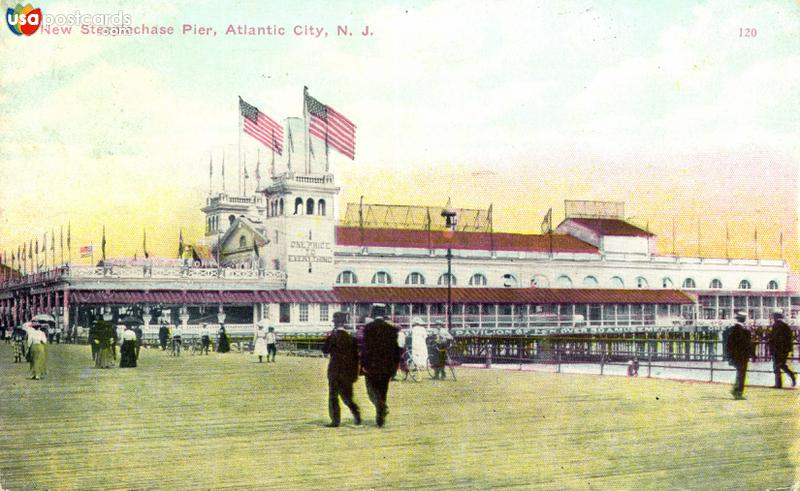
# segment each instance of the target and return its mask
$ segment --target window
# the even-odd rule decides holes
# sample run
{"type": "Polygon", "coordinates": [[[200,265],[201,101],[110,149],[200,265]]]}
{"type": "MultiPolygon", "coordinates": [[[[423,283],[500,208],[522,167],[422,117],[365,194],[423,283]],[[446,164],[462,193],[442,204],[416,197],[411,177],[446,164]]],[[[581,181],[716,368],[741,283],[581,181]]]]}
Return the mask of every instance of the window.
{"type": "Polygon", "coordinates": [[[751,285],[749,281],[747,280],[741,280],[741,281],[739,284],[739,289],[742,289],[746,290],[751,289],[751,285]]]}
{"type": "Polygon", "coordinates": [[[639,288],[648,288],[649,284],[647,280],[643,277],[637,277],[636,280],[636,287],[639,288]]]}
{"type": "Polygon", "coordinates": [[[568,277],[570,276],[562,275],[557,278],[556,282],[556,286],[560,288],[567,288],[572,287],[572,280],[568,277]]]}
{"type": "Polygon", "coordinates": [[[303,200],[300,196],[295,199],[295,204],[294,215],[297,215],[302,213],[303,205],[303,200]]]}
{"type": "Polygon", "coordinates": [[[314,201],[312,198],[308,198],[306,204],[306,215],[313,215],[314,213],[314,201]]]}
{"type": "Polygon", "coordinates": [[[423,275],[417,272],[411,272],[407,277],[404,284],[413,285],[425,285],[425,279],[423,275]]]}
{"type": "MultiPolygon", "coordinates": [[[[437,282],[438,285],[442,285],[447,286],[448,284],[448,274],[444,272],[439,278],[437,282]]],[[[454,287],[457,283],[456,278],[454,275],[450,274],[450,285],[454,287]]]]}
{"type": "Polygon", "coordinates": [[[518,286],[518,282],[515,276],[509,273],[503,275],[502,280],[504,288],[505,287],[510,287],[514,288],[518,286]]]}
{"type": "Polygon", "coordinates": [[[534,275],[531,281],[530,287],[535,288],[547,288],[549,285],[549,281],[545,276],[541,275],[534,275]]]}
{"type": "Polygon", "coordinates": [[[284,201],[282,197],[279,201],[279,215],[283,215],[284,213],[284,201]]]}
{"type": "Polygon", "coordinates": [[[672,288],[673,286],[673,282],[670,277],[665,277],[663,278],[662,279],[662,288],[672,288]]]}
{"type": "Polygon", "coordinates": [[[320,321],[323,322],[327,322],[329,319],[329,305],[324,303],[320,304],[319,308],[320,316],[320,321]]]}
{"type": "Polygon", "coordinates": [[[299,321],[302,322],[308,322],[309,318],[309,304],[305,303],[300,303],[299,306],[299,321]]]}
{"type": "Polygon", "coordinates": [[[357,284],[357,278],[355,274],[351,271],[343,271],[337,276],[336,281],[337,284],[357,284]]]}
{"type": "Polygon", "coordinates": [[[279,323],[290,323],[290,310],[291,304],[287,303],[279,303],[279,323]]]}
{"type": "Polygon", "coordinates": [[[611,278],[610,283],[612,288],[624,288],[624,282],[622,278],[618,276],[615,276],[611,278]]]}
{"type": "Polygon", "coordinates": [[[391,277],[388,273],[383,271],[379,271],[373,275],[372,280],[372,284],[391,284],[392,282],[391,277]]]}
{"type": "Polygon", "coordinates": [[[598,287],[599,284],[597,279],[593,276],[586,276],[583,281],[583,286],[589,288],[594,288],[598,287]]]}
{"type": "Polygon", "coordinates": [[[767,289],[770,290],[778,290],[779,288],[778,282],[774,280],[771,280],[767,285],[767,289]]]}
{"type": "Polygon", "coordinates": [[[469,282],[469,286],[486,286],[487,284],[487,279],[485,275],[478,273],[471,275],[469,282]]]}
{"type": "Polygon", "coordinates": [[[712,280],[709,285],[709,288],[714,289],[721,289],[722,287],[722,281],[716,278],[712,280]]]}
{"type": "Polygon", "coordinates": [[[246,247],[247,243],[246,238],[245,236],[240,236],[239,241],[239,247],[242,248],[246,247]]]}
{"type": "Polygon", "coordinates": [[[696,288],[696,284],[694,280],[691,278],[686,278],[683,283],[682,286],[684,288],[692,289],[696,288]]]}
{"type": "Polygon", "coordinates": [[[274,259],[273,262],[273,269],[276,270],[280,270],[280,260],[278,259],[274,259]]]}
{"type": "Polygon", "coordinates": [[[321,199],[318,201],[317,208],[318,214],[321,216],[326,216],[326,205],[325,200],[321,199]]]}

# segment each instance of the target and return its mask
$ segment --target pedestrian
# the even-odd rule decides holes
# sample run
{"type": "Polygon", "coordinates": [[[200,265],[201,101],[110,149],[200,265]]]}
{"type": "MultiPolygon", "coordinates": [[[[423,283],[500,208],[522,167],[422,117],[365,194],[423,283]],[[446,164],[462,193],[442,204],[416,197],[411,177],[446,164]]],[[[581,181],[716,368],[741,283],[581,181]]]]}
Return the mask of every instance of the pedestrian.
{"type": "MultiPolygon", "coordinates": [[[[122,338],[122,334],[125,330],[125,326],[118,324],[113,331],[113,342],[112,346],[114,358],[116,362],[118,358],[117,355],[118,347],[121,347],[122,338]]],[[[120,355],[121,358],[121,352],[120,355]]]]}
{"type": "Polygon", "coordinates": [[[796,385],[797,377],[796,373],[791,370],[788,361],[793,349],[794,342],[792,329],[789,326],[783,319],[783,309],[775,309],[772,314],[773,318],[773,325],[768,339],[768,343],[773,359],[773,368],[775,376],[775,388],[782,388],[782,372],[786,372],[791,379],[793,388],[796,385]]]}
{"type": "Polygon", "coordinates": [[[270,326],[267,333],[266,337],[267,351],[267,360],[269,363],[271,355],[271,362],[275,363],[275,359],[277,351],[277,339],[274,328],[270,326]]]}
{"type": "Polygon", "coordinates": [[[423,320],[419,317],[414,317],[412,320],[411,337],[411,356],[414,364],[420,369],[426,369],[428,365],[429,356],[427,344],[428,332],[424,325],[423,320]]]}
{"type": "Polygon", "coordinates": [[[445,370],[448,357],[448,351],[452,343],[453,339],[452,335],[447,330],[442,321],[438,320],[437,322],[438,328],[434,341],[434,345],[436,350],[437,359],[434,371],[434,379],[446,379],[446,372],[445,370]]]}
{"type": "Polygon", "coordinates": [[[132,330],[133,330],[136,336],[136,345],[135,352],[136,360],[138,361],[143,340],[143,331],[140,325],[136,325],[132,330]]]}
{"type": "Polygon", "coordinates": [[[218,353],[226,353],[230,351],[230,346],[229,341],[224,324],[221,324],[218,334],[219,339],[218,342],[218,353]]]}
{"type": "Polygon", "coordinates": [[[387,313],[385,304],[374,304],[372,308],[371,317],[375,319],[364,327],[362,361],[368,395],[376,410],[376,425],[383,428],[388,412],[387,398],[389,381],[395,376],[399,362],[399,353],[397,345],[397,327],[385,319],[387,313]]]}
{"type": "Polygon", "coordinates": [[[159,340],[162,351],[166,351],[167,343],[169,336],[169,331],[165,321],[161,319],[159,330],[159,340]]]}
{"type": "Polygon", "coordinates": [[[25,341],[26,333],[21,326],[16,326],[12,332],[14,355],[14,363],[21,363],[25,357],[25,341]]]}
{"type": "Polygon", "coordinates": [[[93,321],[89,328],[88,337],[88,343],[90,344],[91,350],[92,360],[95,361],[97,356],[97,353],[99,349],[99,344],[96,342],[97,338],[97,323],[93,321]]]}
{"type": "Polygon", "coordinates": [[[182,330],[179,325],[175,325],[175,326],[172,332],[172,356],[176,356],[179,357],[181,352],[182,344],[182,330]]]}
{"type": "Polygon", "coordinates": [[[114,365],[114,357],[112,348],[114,343],[115,330],[110,321],[114,317],[109,313],[105,313],[102,319],[96,320],[96,334],[94,342],[97,346],[97,351],[95,361],[95,368],[109,368],[114,365]]]}
{"type": "Polygon", "coordinates": [[[137,365],[137,358],[136,351],[137,339],[136,334],[131,326],[127,326],[123,332],[121,337],[122,341],[120,352],[120,368],[135,368],[137,365]]]}
{"type": "Polygon", "coordinates": [[[754,352],[750,332],[745,328],[743,324],[746,320],[747,316],[746,312],[740,311],[735,313],[736,323],[727,330],[727,338],[725,344],[725,349],[726,357],[730,364],[736,368],[736,378],[734,386],[731,392],[736,400],[744,399],[743,393],[745,385],[746,375],[748,363],[754,352]]]}
{"type": "Polygon", "coordinates": [[[202,326],[200,334],[201,334],[201,353],[203,352],[207,355],[209,354],[209,350],[211,342],[210,338],[211,334],[207,324],[204,323],[202,326]]]}
{"type": "Polygon", "coordinates": [[[38,380],[44,377],[47,373],[47,349],[48,337],[46,333],[47,326],[39,326],[33,325],[28,331],[28,336],[26,342],[26,347],[29,354],[29,365],[32,380],[38,380]]]}
{"type": "Polygon", "coordinates": [[[329,391],[328,406],[331,421],[326,427],[338,427],[340,423],[340,414],[339,397],[350,410],[353,416],[355,425],[361,425],[361,419],[359,407],[353,400],[353,384],[357,381],[359,372],[358,347],[356,340],[347,330],[347,313],[339,312],[333,314],[334,329],[326,339],[323,348],[323,353],[328,354],[330,358],[327,374],[329,391]]]}
{"type": "MultiPolygon", "coordinates": [[[[406,345],[408,336],[403,328],[398,329],[397,342],[399,354],[399,370],[405,373],[404,381],[407,378],[409,370],[408,364],[406,361],[406,345]]],[[[398,380],[396,376],[392,378],[393,382],[398,380]]]]}
{"type": "Polygon", "coordinates": [[[10,344],[12,340],[13,332],[14,327],[12,325],[8,325],[5,327],[4,336],[5,344],[10,344]]]}
{"type": "Polygon", "coordinates": [[[254,345],[253,354],[258,356],[259,363],[263,363],[263,357],[268,355],[266,338],[268,333],[264,331],[264,321],[260,321],[258,325],[256,331],[254,335],[254,345]]]}

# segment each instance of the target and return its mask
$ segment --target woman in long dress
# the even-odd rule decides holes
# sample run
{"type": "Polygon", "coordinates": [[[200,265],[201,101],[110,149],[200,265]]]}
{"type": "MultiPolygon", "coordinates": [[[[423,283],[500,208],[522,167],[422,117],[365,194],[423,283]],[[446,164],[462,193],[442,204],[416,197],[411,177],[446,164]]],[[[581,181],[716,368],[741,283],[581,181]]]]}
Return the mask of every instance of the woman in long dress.
{"type": "Polygon", "coordinates": [[[226,353],[230,351],[230,346],[229,341],[224,325],[222,325],[219,330],[218,353],[226,353]]]}
{"type": "Polygon", "coordinates": [[[110,368],[114,362],[114,355],[112,349],[114,341],[114,328],[108,320],[97,320],[96,329],[96,336],[94,341],[97,346],[97,352],[95,360],[95,368],[110,368]]]}
{"type": "Polygon", "coordinates": [[[267,351],[266,334],[263,324],[259,324],[256,332],[254,337],[255,339],[255,343],[253,353],[254,355],[258,356],[259,363],[263,363],[263,357],[267,355],[267,351]]]}
{"type": "Polygon", "coordinates": [[[47,372],[47,334],[43,331],[33,327],[29,332],[27,342],[27,348],[30,354],[30,368],[32,379],[37,380],[42,378],[47,372]]]}
{"type": "Polygon", "coordinates": [[[426,329],[423,325],[423,322],[420,318],[416,317],[412,320],[411,336],[412,358],[413,362],[418,368],[423,369],[428,365],[428,357],[427,338],[428,334],[426,329]]]}
{"type": "Polygon", "coordinates": [[[122,340],[120,364],[120,368],[135,368],[137,364],[136,348],[137,340],[136,334],[129,325],[122,333],[122,340]]]}

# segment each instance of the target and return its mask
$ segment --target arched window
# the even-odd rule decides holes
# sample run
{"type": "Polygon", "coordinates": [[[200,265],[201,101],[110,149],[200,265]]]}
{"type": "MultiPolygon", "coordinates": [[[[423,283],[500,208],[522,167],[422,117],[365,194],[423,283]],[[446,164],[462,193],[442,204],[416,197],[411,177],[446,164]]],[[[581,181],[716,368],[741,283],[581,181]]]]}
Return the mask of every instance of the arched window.
{"type": "Polygon", "coordinates": [[[673,282],[670,277],[665,277],[663,278],[662,279],[662,288],[672,288],[673,286],[673,282]]]}
{"type": "Polygon", "coordinates": [[[279,201],[279,215],[283,215],[284,213],[284,200],[282,197],[279,201]]]}
{"type": "Polygon", "coordinates": [[[739,285],[739,289],[747,290],[751,289],[751,284],[748,280],[744,279],[740,281],[739,285]]]}
{"type": "Polygon", "coordinates": [[[472,286],[486,286],[487,284],[487,280],[486,276],[480,273],[476,273],[471,276],[469,280],[469,285],[472,286]]]}
{"type": "Polygon", "coordinates": [[[425,280],[424,276],[420,273],[416,272],[411,272],[407,277],[404,284],[413,285],[425,285],[425,280]]]}
{"type": "Polygon", "coordinates": [[[294,215],[297,215],[302,213],[303,207],[303,200],[300,196],[295,199],[295,202],[294,215]]]}
{"type": "Polygon", "coordinates": [[[636,280],[636,287],[639,288],[648,288],[649,285],[647,281],[644,277],[637,277],[636,280]]]}
{"type": "Polygon", "coordinates": [[[779,288],[778,282],[774,280],[772,280],[768,282],[767,286],[767,290],[778,290],[779,288]]]}
{"type": "Polygon", "coordinates": [[[692,289],[696,288],[696,284],[694,280],[691,278],[687,278],[683,281],[682,288],[692,289]]]}
{"type": "Polygon", "coordinates": [[[229,226],[232,225],[236,218],[235,215],[232,214],[228,216],[229,222],[229,226]]]}
{"type": "Polygon", "coordinates": [[[598,287],[599,284],[597,279],[593,276],[586,276],[583,281],[583,286],[589,288],[594,288],[598,287]]]}
{"type": "Polygon", "coordinates": [[[611,278],[610,283],[612,288],[624,288],[624,282],[622,278],[618,276],[615,276],[611,278]]]}
{"type": "Polygon", "coordinates": [[[572,281],[569,276],[565,275],[562,275],[557,278],[556,282],[556,286],[560,288],[568,288],[572,287],[572,281]]]}
{"type": "MultiPolygon", "coordinates": [[[[444,272],[439,278],[437,282],[438,285],[448,286],[448,274],[444,272]]],[[[456,278],[454,275],[450,274],[450,285],[454,287],[457,283],[456,278]]]]}
{"type": "Polygon", "coordinates": [[[534,275],[531,281],[530,287],[535,288],[547,288],[549,285],[549,280],[543,275],[534,275]]]}
{"type": "Polygon", "coordinates": [[[722,281],[716,278],[710,282],[709,287],[711,289],[722,289],[722,281]]]}
{"type": "Polygon", "coordinates": [[[502,276],[502,282],[504,287],[507,287],[514,288],[518,287],[518,281],[516,277],[512,274],[508,273],[502,276]]]}
{"type": "Polygon", "coordinates": [[[376,284],[392,284],[391,276],[387,272],[383,271],[379,271],[373,275],[371,283],[376,284]]]}
{"type": "Polygon", "coordinates": [[[346,285],[351,284],[357,284],[357,278],[355,274],[351,271],[343,271],[337,276],[336,281],[337,284],[342,284],[346,285]]]}
{"type": "Polygon", "coordinates": [[[321,216],[326,216],[326,203],[324,199],[319,199],[318,202],[317,206],[318,214],[321,216]]]}
{"type": "Polygon", "coordinates": [[[309,216],[314,214],[314,201],[312,198],[308,198],[306,202],[306,215],[310,215],[309,216]]]}
{"type": "Polygon", "coordinates": [[[239,247],[242,248],[246,247],[247,243],[246,237],[244,236],[240,236],[239,241],[239,247]]]}

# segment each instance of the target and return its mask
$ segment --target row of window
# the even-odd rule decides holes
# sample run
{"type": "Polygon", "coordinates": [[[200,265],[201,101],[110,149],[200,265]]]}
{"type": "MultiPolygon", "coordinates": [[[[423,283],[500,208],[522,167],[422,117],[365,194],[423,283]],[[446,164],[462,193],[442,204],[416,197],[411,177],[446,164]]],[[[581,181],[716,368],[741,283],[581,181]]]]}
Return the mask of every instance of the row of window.
{"type": "MultiPolygon", "coordinates": [[[[336,283],[342,285],[358,284],[358,278],[354,272],[348,270],[342,272],[337,276],[336,283]]],[[[371,284],[384,285],[389,285],[393,283],[391,275],[385,271],[378,271],[371,277],[371,284]]],[[[420,272],[412,272],[405,279],[405,285],[426,285],[426,278],[420,272]]],[[[480,273],[475,273],[469,278],[468,286],[486,286],[488,282],[487,277],[480,273]]],[[[548,288],[550,284],[546,276],[535,275],[530,282],[530,287],[548,288]]],[[[502,276],[502,284],[506,287],[519,287],[519,282],[515,275],[509,273],[502,276]]],[[[555,282],[555,286],[561,288],[568,288],[573,286],[573,281],[568,275],[560,275],[555,282]]],[[[580,286],[586,288],[596,288],[600,286],[599,282],[595,276],[585,276],[580,286]]],[[[649,281],[642,276],[635,278],[634,282],[635,288],[650,288],[649,281]]],[[[615,276],[610,279],[610,287],[615,288],[625,288],[624,280],[620,277],[615,276]]],[[[681,285],[683,289],[696,289],[697,285],[693,278],[686,278],[681,285]]],[[[661,281],[661,288],[673,288],[674,284],[672,278],[664,277],[661,281]]],[[[436,285],[448,285],[448,273],[443,273],[438,278],[436,285]]],[[[752,288],[751,282],[745,279],[739,282],[738,289],[746,290],[752,288]]],[[[709,289],[723,289],[721,280],[713,279],[709,285],[709,289]]],[[[778,290],[779,286],[778,281],[772,280],[767,283],[767,290],[778,290]]],[[[458,284],[457,277],[450,275],[450,285],[454,286],[458,284]]]]}
{"type": "MultiPolygon", "coordinates": [[[[291,323],[291,303],[281,303],[279,306],[279,323],[291,323]]],[[[298,306],[298,322],[310,322],[309,309],[309,303],[300,303],[298,306]]],[[[329,304],[319,304],[319,322],[326,322],[330,320],[329,309],[329,304]]]]}
{"type": "MultiPolygon", "coordinates": [[[[312,215],[316,214],[322,216],[326,216],[326,203],[324,199],[320,199],[316,201],[312,198],[308,198],[305,200],[301,197],[295,198],[294,210],[293,215],[312,215]]],[[[269,216],[280,216],[284,214],[284,201],[282,197],[278,199],[273,199],[270,203],[268,209],[269,216]]]]}

